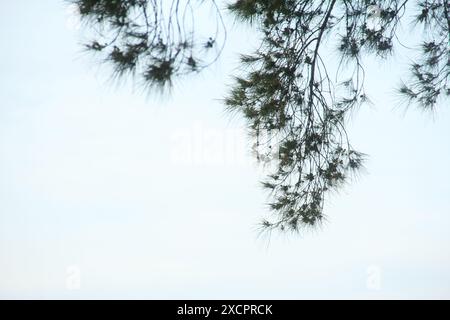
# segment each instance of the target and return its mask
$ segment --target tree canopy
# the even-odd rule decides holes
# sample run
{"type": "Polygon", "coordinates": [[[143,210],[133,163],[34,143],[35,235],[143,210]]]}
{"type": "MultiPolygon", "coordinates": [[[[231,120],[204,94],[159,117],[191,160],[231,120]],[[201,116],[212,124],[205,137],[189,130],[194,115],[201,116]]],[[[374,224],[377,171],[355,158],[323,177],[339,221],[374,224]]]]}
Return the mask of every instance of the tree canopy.
{"type": "Polygon", "coordinates": [[[151,88],[164,88],[170,85],[174,77],[199,72],[217,60],[226,42],[226,29],[222,14],[231,14],[243,23],[251,24],[263,37],[255,53],[241,55],[242,73],[238,74],[224,101],[228,110],[241,114],[246,120],[258,151],[257,158],[269,159],[274,153],[275,169],[262,184],[271,194],[270,207],[274,213],[271,219],[262,221],[263,228],[295,231],[320,223],[324,217],[324,201],[329,191],[338,189],[363,167],[364,154],[352,148],[346,129],[347,114],[357,106],[369,102],[364,90],[365,74],[362,59],[365,55],[373,55],[387,60],[402,41],[398,28],[404,22],[411,23],[411,12],[413,27],[427,30],[417,40],[416,55],[418,59],[411,64],[408,77],[397,89],[407,102],[428,110],[449,98],[450,52],[450,3],[446,0],[237,0],[227,4],[225,9],[215,0],[71,0],[78,6],[81,17],[96,31],[95,38],[85,47],[102,55],[105,61],[112,64],[116,75],[121,76],[132,74],[151,88]],[[202,34],[196,27],[195,15],[200,6],[210,5],[213,13],[204,18],[215,24],[215,30],[202,34]],[[340,52],[340,61],[331,61],[325,57],[331,46],[340,52]],[[337,67],[336,76],[329,74],[333,64],[337,67]]]}

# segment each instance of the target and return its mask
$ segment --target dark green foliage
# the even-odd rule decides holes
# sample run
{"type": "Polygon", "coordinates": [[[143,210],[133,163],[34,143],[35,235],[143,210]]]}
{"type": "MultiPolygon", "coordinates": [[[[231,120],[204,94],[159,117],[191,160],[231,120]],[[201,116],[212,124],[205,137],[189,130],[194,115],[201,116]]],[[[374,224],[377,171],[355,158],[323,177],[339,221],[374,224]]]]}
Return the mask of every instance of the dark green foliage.
{"type": "Polygon", "coordinates": [[[217,25],[216,31],[210,33],[204,42],[198,42],[194,35],[195,27],[194,17],[196,9],[204,1],[156,0],[71,0],[78,8],[82,18],[96,30],[96,39],[86,45],[86,48],[102,55],[106,61],[112,63],[116,75],[121,76],[129,73],[142,77],[146,84],[152,87],[163,88],[170,86],[174,77],[200,71],[216,60],[220,53],[225,39],[225,32],[220,13],[214,1],[209,1],[217,14],[210,17],[217,25]]]}
{"type": "MultiPolygon", "coordinates": [[[[367,101],[363,85],[363,72],[361,60],[363,54],[373,54],[386,59],[392,52],[396,38],[396,30],[406,10],[408,1],[293,1],[253,1],[239,0],[230,5],[229,9],[239,18],[256,24],[264,36],[261,47],[252,55],[243,56],[241,61],[246,67],[246,75],[239,77],[225,102],[229,109],[241,110],[258,142],[262,140],[257,137],[271,136],[264,150],[278,149],[277,170],[262,185],[271,192],[273,202],[269,205],[275,214],[273,219],[264,221],[263,227],[295,230],[319,223],[323,218],[323,204],[328,191],[339,189],[363,164],[363,154],[352,149],[345,130],[345,115],[356,106],[367,101]],[[328,75],[326,61],[321,55],[324,44],[330,36],[338,41],[337,46],[347,64],[355,66],[354,77],[336,84],[347,88],[345,95],[338,96],[335,88],[336,83],[328,75]]],[[[430,36],[435,40],[426,42],[422,47],[424,61],[413,66],[413,83],[400,89],[410,100],[417,100],[423,107],[432,108],[445,87],[448,95],[449,61],[449,46],[448,1],[427,1],[419,3],[421,14],[417,21],[432,29],[430,36]]]]}
{"type": "MultiPolygon", "coordinates": [[[[409,101],[431,110],[440,99],[450,94],[448,83],[450,68],[449,44],[450,24],[448,0],[423,1],[393,0],[370,1],[366,0],[236,0],[228,4],[229,11],[241,21],[250,22],[263,36],[259,50],[241,57],[243,72],[239,75],[225,100],[228,109],[239,113],[246,119],[255,141],[258,159],[275,161],[275,169],[262,184],[270,192],[272,199],[270,206],[274,213],[272,218],[261,223],[264,228],[296,231],[304,227],[315,226],[324,219],[323,204],[329,191],[338,189],[363,166],[364,155],[352,148],[345,129],[347,114],[357,106],[368,101],[364,88],[364,72],[361,60],[364,55],[372,54],[381,58],[389,58],[398,42],[397,30],[407,10],[416,11],[415,24],[428,30],[420,48],[421,58],[411,66],[411,77],[398,89],[409,101]],[[351,73],[350,77],[339,79],[340,71],[336,79],[328,74],[327,60],[322,57],[326,43],[337,48],[351,73]],[[345,88],[343,93],[336,88],[345,88]]],[[[200,70],[208,65],[199,55],[200,49],[211,49],[217,45],[217,34],[199,45],[181,22],[178,8],[191,8],[192,3],[211,3],[217,8],[214,1],[166,1],[171,9],[163,11],[160,1],[136,1],[77,0],[77,4],[83,17],[105,30],[103,37],[92,42],[87,48],[97,52],[106,52],[106,59],[114,64],[117,74],[138,70],[147,82],[153,86],[165,86],[174,76],[200,70]],[[164,32],[160,12],[166,12],[177,21],[169,33],[164,32]]]]}

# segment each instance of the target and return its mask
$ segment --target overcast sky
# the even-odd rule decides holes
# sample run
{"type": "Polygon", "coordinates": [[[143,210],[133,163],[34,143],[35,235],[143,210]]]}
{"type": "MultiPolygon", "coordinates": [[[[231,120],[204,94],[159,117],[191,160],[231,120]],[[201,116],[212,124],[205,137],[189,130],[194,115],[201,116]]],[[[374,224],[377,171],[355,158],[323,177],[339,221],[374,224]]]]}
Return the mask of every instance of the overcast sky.
{"type": "Polygon", "coordinates": [[[327,221],[320,229],[296,236],[272,234],[271,238],[258,236],[256,225],[267,210],[265,192],[260,188],[261,172],[248,153],[249,143],[239,117],[230,118],[220,101],[226,93],[231,74],[236,68],[237,53],[250,49],[255,40],[249,29],[229,24],[228,48],[217,64],[205,73],[176,83],[171,96],[157,98],[128,83],[120,85],[108,82],[108,69],[98,67],[92,57],[81,52],[82,33],[63,1],[1,0],[0,8],[0,298],[278,298],[450,298],[450,109],[442,104],[433,114],[398,106],[398,98],[393,91],[409,61],[401,50],[389,63],[367,61],[367,91],[373,102],[354,113],[349,130],[353,146],[369,155],[366,172],[341,192],[330,197],[326,207],[327,221]]]}

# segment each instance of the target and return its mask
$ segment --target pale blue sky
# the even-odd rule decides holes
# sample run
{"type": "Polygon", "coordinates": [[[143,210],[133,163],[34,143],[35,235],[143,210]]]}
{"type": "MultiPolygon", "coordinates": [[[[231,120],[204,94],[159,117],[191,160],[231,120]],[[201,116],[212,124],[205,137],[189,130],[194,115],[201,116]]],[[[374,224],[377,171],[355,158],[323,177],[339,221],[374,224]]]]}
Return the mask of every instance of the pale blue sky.
{"type": "Polygon", "coordinates": [[[432,115],[413,109],[396,108],[398,101],[392,90],[408,61],[401,51],[390,63],[369,62],[367,88],[374,105],[362,107],[353,117],[350,132],[354,146],[369,155],[366,173],[342,192],[331,197],[327,203],[328,222],[319,230],[299,236],[272,235],[269,245],[266,238],[259,238],[254,226],[265,211],[266,196],[259,186],[261,174],[246,152],[247,138],[241,134],[242,120],[229,118],[219,100],[226,93],[229,76],[236,67],[236,53],[249,49],[254,40],[250,31],[242,27],[230,26],[227,49],[219,63],[204,74],[177,84],[170,99],[154,98],[129,84],[115,85],[108,82],[108,68],[98,68],[93,57],[80,53],[81,34],[68,23],[68,13],[62,1],[1,0],[0,5],[0,258],[0,298],[371,298],[450,298],[450,147],[450,109],[443,105],[432,115]],[[190,151],[193,157],[179,158],[180,153],[190,151]],[[74,276],[81,281],[71,286],[74,276]]]}

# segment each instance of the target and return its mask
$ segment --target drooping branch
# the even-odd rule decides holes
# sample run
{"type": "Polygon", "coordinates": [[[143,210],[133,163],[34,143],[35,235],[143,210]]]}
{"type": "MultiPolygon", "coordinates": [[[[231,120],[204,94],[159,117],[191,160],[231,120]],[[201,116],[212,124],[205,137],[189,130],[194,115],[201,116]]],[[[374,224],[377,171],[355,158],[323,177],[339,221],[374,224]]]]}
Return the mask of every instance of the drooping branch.
{"type": "MultiPolygon", "coordinates": [[[[450,21],[448,0],[382,0],[378,1],[356,0],[235,0],[227,7],[234,16],[253,25],[262,36],[260,47],[252,53],[241,57],[243,68],[225,101],[227,108],[243,115],[255,140],[254,148],[257,158],[271,163],[274,167],[262,185],[270,191],[273,216],[263,221],[263,227],[270,229],[295,230],[316,225],[323,220],[325,199],[331,190],[339,190],[363,165],[364,155],[352,148],[346,129],[347,114],[356,107],[369,101],[364,89],[365,72],[363,66],[363,57],[370,54],[383,59],[390,57],[396,44],[400,42],[397,30],[407,11],[416,10],[415,23],[427,31],[420,46],[421,56],[411,67],[411,76],[398,90],[410,102],[431,110],[445,97],[449,97],[450,57],[450,21]],[[341,57],[340,61],[331,61],[325,57],[332,47],[337,47],[341,57]],[[336,78],[331,78],[329,74],[337,65],[336,78]]],[[[138,76],[150,87],[163,88],[171,84],[173,78],[202,70],[217,60],[225,42],[226,30],[216,1],[196,0],[72,0],[79,8],[81,16],[98,31],[87,48],[101,54],[105,60],[113,64],[116,76],[131,74],[138,76]],[[216,26],[201,28],[197,17],[206,3],[211,6],[215,15],[207,14],[200,20],[216,26]]]]}
{"type": "Polygon", "coordinates": [[[131,74],[139,76],[145,84],[151,87],[162,88],[170,86],[174,77],[198,72],[215,62],[222,51],[226,36],[226,31],[219,7],[214,0],[207,1],[215,14],[210,14],[205,22],[208,26],[208,32],[200,33],[197,29],[195,14],[203,9],[203,1],[181,0],[123,0],[119,1],[101,0],[71,0],[78,6],[81,17],[94,28],[96,32],[92,41],[85,46],[89,49],[101,55],[105,61],[113,64],[115,75],[120,76],[131,74]]]}

